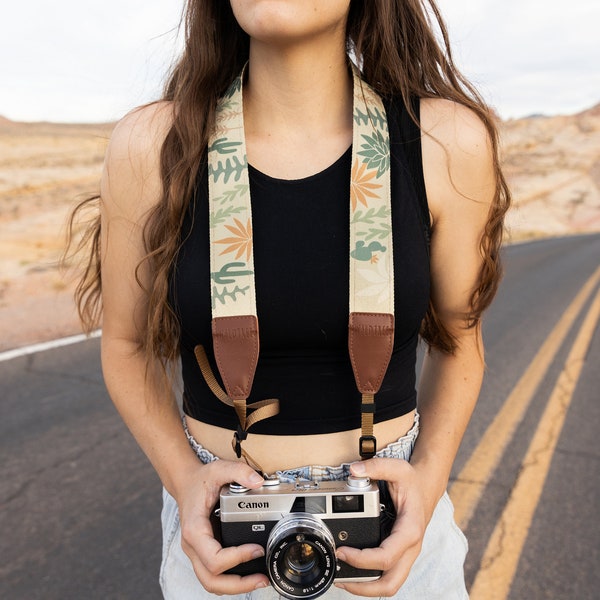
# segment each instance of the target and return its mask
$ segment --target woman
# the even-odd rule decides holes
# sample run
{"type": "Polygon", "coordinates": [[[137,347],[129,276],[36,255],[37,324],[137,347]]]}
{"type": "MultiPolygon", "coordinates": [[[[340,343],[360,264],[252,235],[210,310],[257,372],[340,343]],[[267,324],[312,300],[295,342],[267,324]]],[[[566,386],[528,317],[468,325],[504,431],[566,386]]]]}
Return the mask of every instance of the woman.
{"type": "Polygon", "coordinates": [[[109,394],[164,484],[162,588],[166,598],[204,598],[216,594],[276,596],[265,573],[237,575],[224,572],[265,553],[258,543],[222,548],[209,521],[222,485],[234,481],[253,490],[262,486],[264,473],[278,473],[282,479],[364,477],[386,482],[397,515],[391,533],[377,548],[337,547],[338,559],[356,567],[383,571],[377,580],[337,583],[327,594],[413,598],[467,598],[462,568],[467,545],[454,524],[446,489],[452,463],[479,393],[484,365],[479,318],[498,288],[502,221],[510,200],[498,163],[496,133],[490,112],[452,63],[445,29],[434,3],[421,0],[230,0],[187,0],[185,52],[170,76],[163,100],[130,113],[116,126],[109,145],[101,185],[101,217],[89,233],[95,236],[94,250],[77,299],[90,327],[103,304],[102,365],[109,394]],[[253,211],[252,224],[241,219],[222,242],[235,265],[253,243],[261,350],[249,401],[278,397],[280,412],[256,425],[242,445],[255,462],[246,463],[232,450],[231,437],[239,422],[233,409],[218,402],[195,363],[194,350],[202,345],[218,378],[211,338],[211,281],[207,179],[216,171],[207,165],[209,140],[220,141],[214,130],[218,101],[247,64],[243,78],[243,124],[253,211]],[[394,349],[377,397],[374,431],[378,454],[357,462],[361,404],[348,354],[348,194],[351,188],[353,219],[369,225],[368,203],[378,187],[353,161],[353,79],[349,53],[362,68],[358,88],[370,85],[386,108],[391,150],[391,237],[366,236],[353,250],[380,249],[364,263],[375,264],[393,242],[395,314],[394,349]],[[418,329],[429,346],[419,382],[417,415],[414,370],[418,329]],[[171,366],[182,358],[185,420],[182,424],[171,366]],[[430,19],[442,29],[444,45],[438,45],[430,19]]]}

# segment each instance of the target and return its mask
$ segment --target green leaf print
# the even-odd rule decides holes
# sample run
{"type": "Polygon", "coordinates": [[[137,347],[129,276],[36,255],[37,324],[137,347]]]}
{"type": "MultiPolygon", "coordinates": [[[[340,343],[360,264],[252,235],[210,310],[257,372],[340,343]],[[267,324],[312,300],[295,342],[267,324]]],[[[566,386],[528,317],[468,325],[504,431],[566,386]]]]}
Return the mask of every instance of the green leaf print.
{"type": "Polygon", "coordinates": [[[238,103],[231,99],[221,98],[219,102],[219,110],[225,115],[230,111],[237,109],[238,103]]]}
{"type": "Polygon", "coordinates": [[[236,77],[236,78],[231,84],[227,90],[224,95],[224,98],[232,98],[237,92],[241,90],[242,86],[242,81],[241,77],[236,77]]]}
{"type": "Polygon", "coordinates": [[[364,212],[364,214],[362,210],[357,210],[352,218],[351,223],[362,223],[373,224],[375,220],[386,219],[390,213],[390,212],[386,206],[382,206],[376,210],[373,207],[364,212]]]}
{"type": "Polygon", "coordinates": [[[378,168],[377,177],[379,177],[389,169],[389,155],[387,151],[389,144],[389,138],[385,138],[378,130],[371,136],[363,134],[362,137],[365,142],[361,146],[362,150],[358,151],[357,155],[364,157],[363,163],[366,163],[368,168],[378,168]]]}
{"type": "Polygon", "coordinates": [[[220,176],[223,175],[225,184],[227,183],[231,175],[234,175],[234,180],[238,182],[246,167],[246,160],[245,156],[243,164],[236,155],[231,158],[228,158],[224,161],[218,161],[216,168],[209,164],[208,174],[213,177],[214,181],[217,182],[220,176]]]}
{"type": "Polygon", "coordinates": [[[245,210],[244,206],[230,206],[225,208],[221,208],[216,211],[212,212],[209,217],[209,227],[212,228],[225,221],[233,214],[237,214],[245,210]]]}
{"type": "Polygon", "coordinates": [[[213,288],[212,305],[214,309],[215,307],[217,299],[222,305],[226,303],[227,298],[229,298],[235,302],[239,294],[244,295],[250,286],[243,287],[243,288],[236,285],[231,291],[225,286],[220,293],[214,285],[213,288]]]}
{"type": "Polygon", "coordinates": [[[231,188],[226,190],[223,194],[213,200],[222,204],[231,202],[239,195],[246,193],[249,187],[247,184],[241,184],[241,183],[231,187],[231,188]]]}
{"type": "Polygon", "coordinates": [[[376,107],[372,107],[367,110],[367,112],[363,112],[356,106],[354,113],[354,120],[357,125],[367,125],[371,122],[374,127],[384,130],[386,128],[387,122],[385,115],[376,107]]]}
{"type": "Polygon", "coordinates": [[[375,238],[379,239],[383,239],[389,236],[392,230],[390,226],[386,224],[383,224],[379,227],[372,227],[368,229],[368,231],[357,232],[357,237],[364,237],[366,241],[371,240],[375,238]]]}

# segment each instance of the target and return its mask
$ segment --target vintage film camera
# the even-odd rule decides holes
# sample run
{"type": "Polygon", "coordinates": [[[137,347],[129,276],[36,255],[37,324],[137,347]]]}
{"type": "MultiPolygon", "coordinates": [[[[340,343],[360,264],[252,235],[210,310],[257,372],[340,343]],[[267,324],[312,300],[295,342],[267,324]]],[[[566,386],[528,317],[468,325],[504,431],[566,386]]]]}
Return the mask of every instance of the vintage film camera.
{"type": "Polygon", "coordinates": [[[281,483],[277,480],[265,480],[265,485],[255,490],[249,490],[234,483],[221,489],[219,514],[223,547],[255,542],[265,547],[265,557],[241,564],[227,572],[243,575],[259,572],[266,573],[277,592],[287,598],[315,598],[326,592],[334,581],[367,581],[379,578],[382,571],[357,569],[336,559],[335,552],[336,545],[345,545],[360,548],[377,547],[380,542],[380,504],[378,487],[367,478],[350,477],[346,480],[320,482],[299,480],[295,483],[281,483]]]}

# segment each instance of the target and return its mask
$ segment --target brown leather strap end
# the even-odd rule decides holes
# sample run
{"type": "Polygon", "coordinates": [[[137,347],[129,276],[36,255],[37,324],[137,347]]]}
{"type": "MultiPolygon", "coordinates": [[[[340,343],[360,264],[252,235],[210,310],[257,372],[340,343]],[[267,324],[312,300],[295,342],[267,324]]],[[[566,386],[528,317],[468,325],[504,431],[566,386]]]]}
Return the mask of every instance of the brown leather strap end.
{"type": "Polygon", "coordinates": [[[240,316],[218,317],[212,319],[212,332],[214,353],[218,368],[228,395],[235,403],[246,400],[250,393],[255,373],[259,352],[258,319],[252,315],[240,316]]]}
{"type": "Polygon", "coordinates": [[[349,319],[349,353],[358,389],[363,394],[375,394],[380,388],[392,354],[394,335],[394,314],[352,312],[349,319]]]}

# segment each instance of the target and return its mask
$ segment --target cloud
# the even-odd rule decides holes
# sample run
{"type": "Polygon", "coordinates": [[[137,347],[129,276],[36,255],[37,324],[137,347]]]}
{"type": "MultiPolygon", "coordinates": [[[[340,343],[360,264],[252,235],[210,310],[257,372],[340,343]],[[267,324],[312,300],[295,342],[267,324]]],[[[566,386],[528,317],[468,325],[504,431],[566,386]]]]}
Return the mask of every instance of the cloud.
{"type": "Polygon", "coordinates": [[[183,1],[104,0],[101,4],[68,0],[29,0],[4,6],[0,24],[0,76],[2,80],[2,92],[0,96],[0,113],[12,118],[24,120],[95,121],[115,119],[134,106],[154,98],[158,95],[164,75],[176,52],[176,30],[183,1]]]}
{"type": "MultiPolygon", "coordinates": [[[[177,52],[176,29],[184,0],[105,0],[101,3],[66,0],[27,0],[4,4],[0,24],[0,114],[20,120],[94,121],[115,120],[133,107],[156,98],[159,94],[164,75],[177,52]]],[[[576,112],[600,101],[600,48],[597,31],[600,20],[600,3],[595,0],[570,0],[568,4],[541,0],[437,0],[448,24],[456,61],[464,72],[481,90],[484,96],[505,118],[537,113],[576,112]]]]}
{"type": "Polygon", "coordinates": [[[516,117],[534,113],[574,112],[588,107],[600,101],[600,73],[596,65],[600,64],[600,47],[597,34],[597,25],[600,21],[600,4],[595,0],[571,0],[568,4],[538,0],[438,0],[438,4],[446,17],[457,60],[463,71],[481,87],[485,97],[505,117],[516,117]]]}

